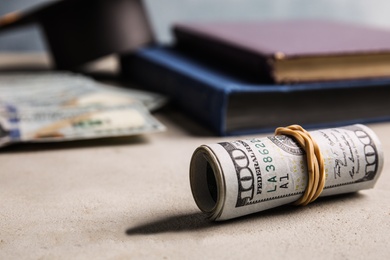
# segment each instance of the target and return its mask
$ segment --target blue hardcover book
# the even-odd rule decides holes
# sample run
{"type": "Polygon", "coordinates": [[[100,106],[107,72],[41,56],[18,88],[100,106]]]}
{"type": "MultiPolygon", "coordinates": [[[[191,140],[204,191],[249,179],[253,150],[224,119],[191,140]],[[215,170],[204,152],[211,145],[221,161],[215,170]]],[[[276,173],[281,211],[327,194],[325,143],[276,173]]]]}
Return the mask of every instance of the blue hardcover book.
{"type": "Polygon", "coordinates": [[[293,124],[300,124],[307,128],[336,126],[355,123],[367,123],[390,120],[390,78],[379,78],[375,79],[321,82],[277,85],[269,84],[252,83],[233,73],[227,73],[215,66],[182,53],[173,48],[157,46],[142,49],[134,54],[122,57],[122,68],[124,76],[131,79],[147,89],[163,93],[171,97],[174,102],[192,116],[208,126],[220,135],[237,135],[273,131],[275,127],[293,124]]]}

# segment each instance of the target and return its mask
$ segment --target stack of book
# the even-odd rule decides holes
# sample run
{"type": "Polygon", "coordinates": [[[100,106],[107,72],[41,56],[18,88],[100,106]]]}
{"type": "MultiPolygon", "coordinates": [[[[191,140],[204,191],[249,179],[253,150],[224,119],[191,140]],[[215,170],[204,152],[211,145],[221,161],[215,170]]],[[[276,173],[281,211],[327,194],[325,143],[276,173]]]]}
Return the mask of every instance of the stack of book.
{"type": "Polygon", "coordinates": [[[148,89],[164,93],[170,96],[177,105],[220,135],[235,135],[271,131],[276,127],[294,124],[300,124],[306,127],[327,127],[355,123],[366,123],[390,120],[390,31],[333,22],[300,20],[296,21],[198,23],[186,23],[176,24],[173,28],[176,41],[173,46],[154,46],[142,49],[134,54],[122,57],[122,68],[125,75],[148,89]]]}

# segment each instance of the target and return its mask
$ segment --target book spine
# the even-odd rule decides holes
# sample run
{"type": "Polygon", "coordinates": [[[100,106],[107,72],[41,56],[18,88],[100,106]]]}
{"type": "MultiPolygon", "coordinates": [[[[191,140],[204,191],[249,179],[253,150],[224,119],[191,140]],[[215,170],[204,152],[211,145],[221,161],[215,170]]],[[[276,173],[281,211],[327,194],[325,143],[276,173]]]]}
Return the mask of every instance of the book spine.
{"type": "Polygon", "coordinates": [[[121,59],[122,73],[124,77],[138,84],[143,88],[152,91],[158,92],[167,95],[171,100],[185,111],[200,121],[208,126],[220,135],[225,135],[225,122],[228,93],[196,78],[170,67],[165,64],[160,64],[155,60],[150,60],[137,54],[124,56],[121,59]]]}

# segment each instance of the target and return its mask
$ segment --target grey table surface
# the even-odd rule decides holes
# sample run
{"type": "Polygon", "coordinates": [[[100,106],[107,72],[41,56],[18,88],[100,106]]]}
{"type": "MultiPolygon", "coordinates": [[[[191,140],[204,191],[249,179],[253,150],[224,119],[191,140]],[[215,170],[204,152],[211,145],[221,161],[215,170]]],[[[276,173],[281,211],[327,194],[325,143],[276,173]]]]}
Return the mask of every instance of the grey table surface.
{"type": "MultiPolygon", "coordinates": [[[[381,176],[374,189],[351,194],[321,199],[305,207],[286,206],[241,218],[220,223],[210,222],[197,208],[191,195],[188,172],[190,158],[195,148],[201,144],[244,138],[252,136],[238,136],[226,138],[216,137],[178,110],[169,107],[154,114],[167,128],[166,132],[138,137],[109,140],[40,145],[28,145],[13,147],[0,151],[0,259],[226,259],[388,259],[390,252],[390,166],[388,157],[390,153],[390,123],[368,125],[379,135],[385,154],[385,165],[381,176]]],[[[47,59],[39,55],[20,55],[2,54],[0,60],[0,71],[15,68],[21,63],[38,68],[47,68],[47,59]]]]}

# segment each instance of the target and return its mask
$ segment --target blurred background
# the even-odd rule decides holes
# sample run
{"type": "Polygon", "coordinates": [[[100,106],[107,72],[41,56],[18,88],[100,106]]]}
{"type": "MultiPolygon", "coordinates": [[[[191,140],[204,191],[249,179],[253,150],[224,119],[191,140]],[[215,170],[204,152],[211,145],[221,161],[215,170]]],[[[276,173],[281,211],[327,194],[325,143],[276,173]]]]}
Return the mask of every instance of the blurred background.
{"type": "MultiPolygon", "coordinates": [[[[390,1],[386,0],[318,0],[314,1],[310,0],[145,0],[151,21],[159,42],[171,42],[170,27],[174,21],[194,20],[255,20],[301,18],[322,18],[341,21],[346,21],[386,28],[390,28],[390,1]]],[[[25,52],[45,50],[45,46],[38,26],[32,25],[24,28],[0,34],[0,51],[25,52]]],[[[55,2],[52,0],[1,0],[0,7],[0,15],[17,10],[24,10],[40,3],[55,2]]]]}

